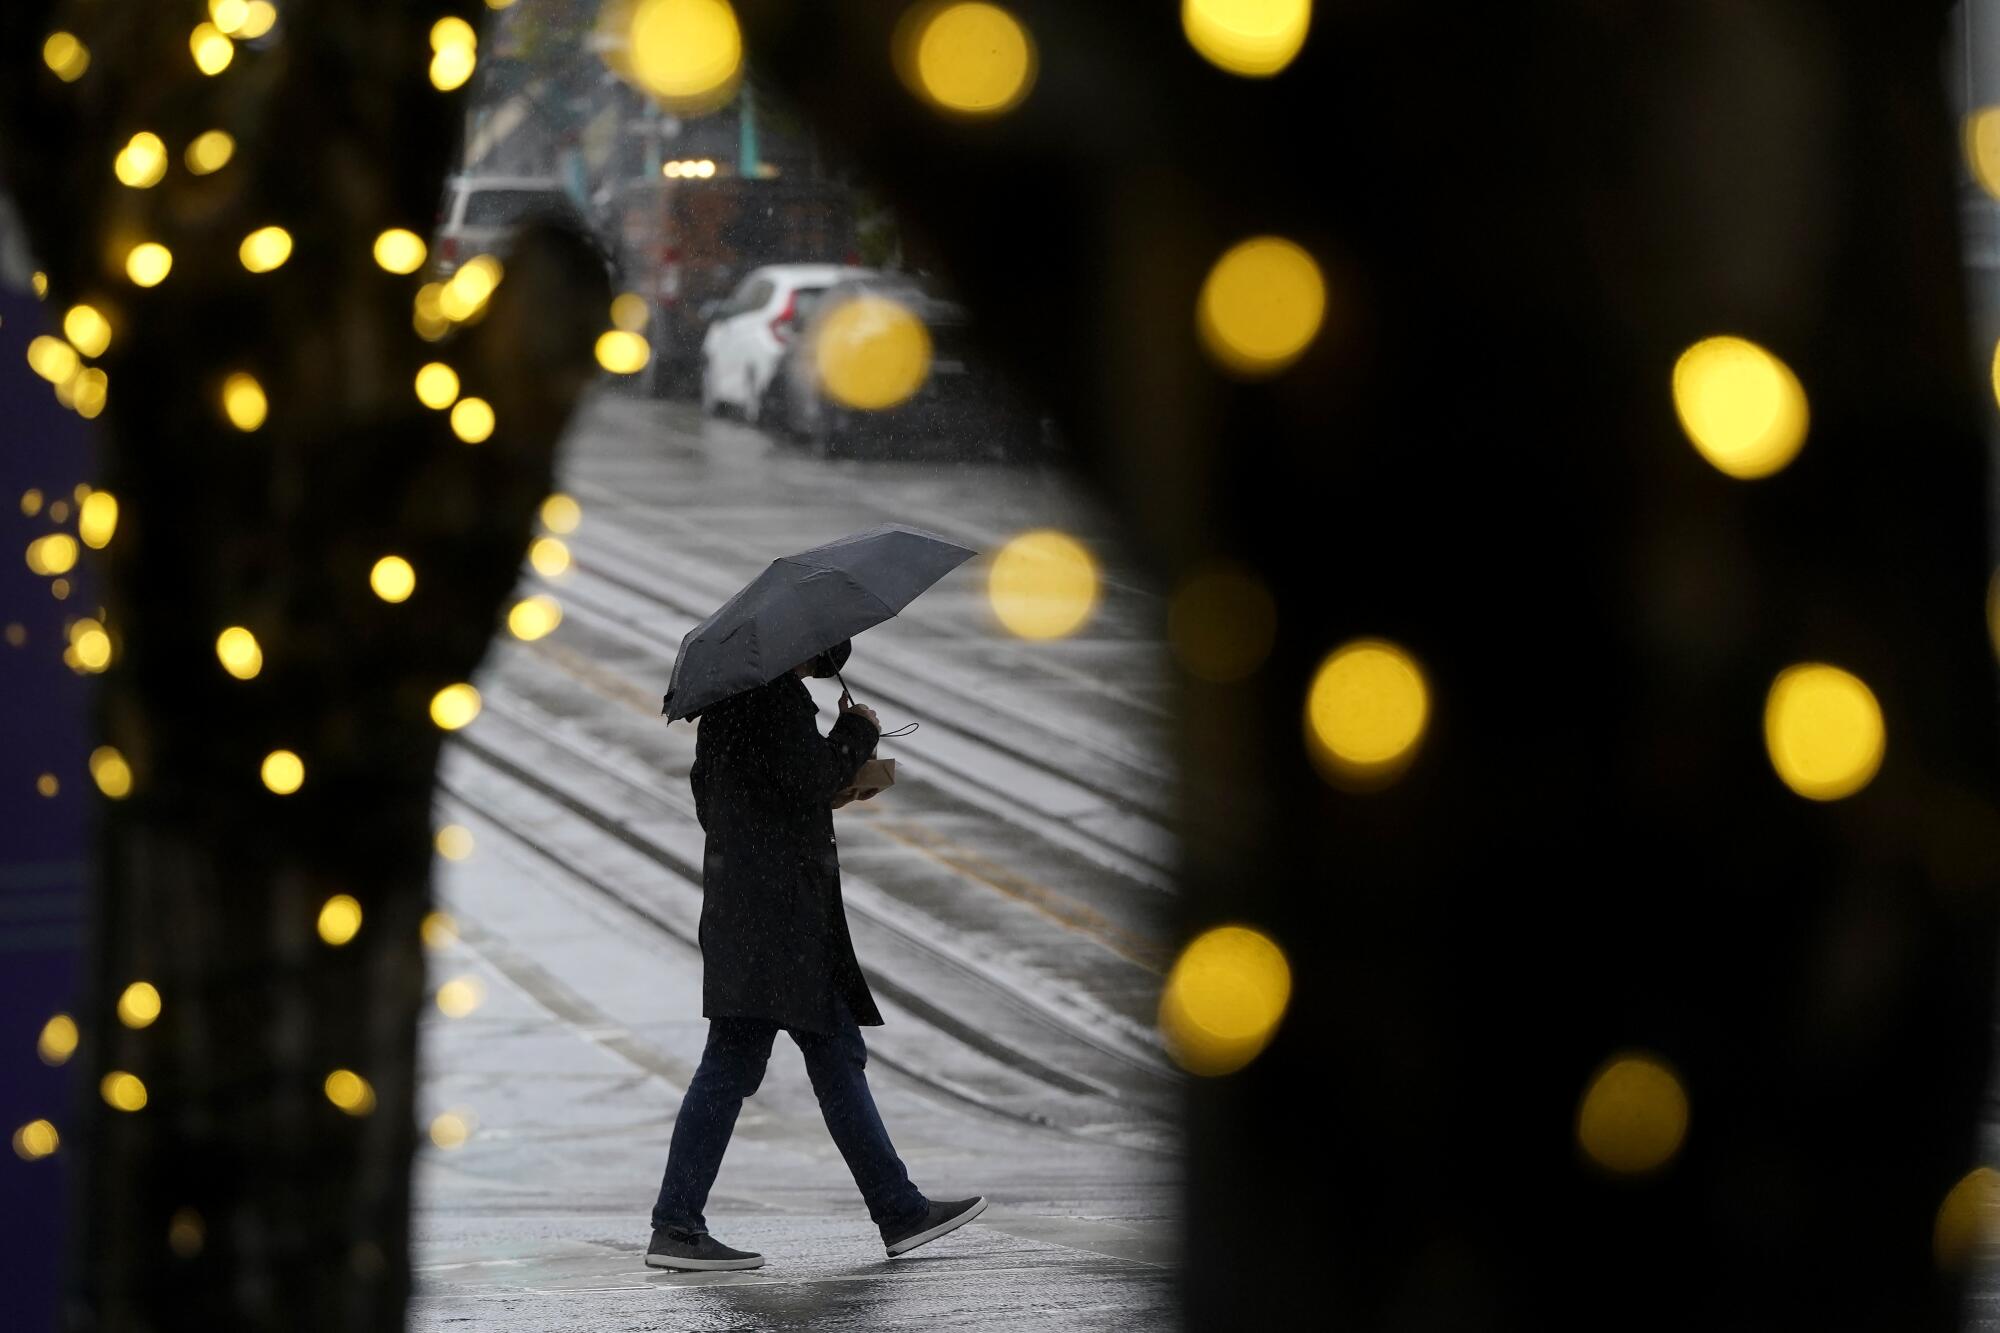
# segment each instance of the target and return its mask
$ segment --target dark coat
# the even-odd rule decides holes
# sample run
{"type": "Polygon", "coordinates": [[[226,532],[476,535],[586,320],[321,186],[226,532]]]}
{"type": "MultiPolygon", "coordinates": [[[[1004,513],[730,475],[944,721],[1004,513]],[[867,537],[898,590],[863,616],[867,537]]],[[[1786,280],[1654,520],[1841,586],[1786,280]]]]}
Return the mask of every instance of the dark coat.
{"type": "Polygon", "coordinates": [[[829,1033],[839,1030],[839,1000],[856,1023],[876,1026],[883,1022],[855,957],[844,916],[830,799],[848,784],[876,746],[877,729],[859,715],[842,715],[823,738],[813,720],[818,709],[801,680],[790,674],[713,706],[700,719],[690,780],[700,822],[707,835],[703,871],[704,898],[699,935],[704,962],[703,1015],[756,1018],[790,1029],[829,1033]]]}

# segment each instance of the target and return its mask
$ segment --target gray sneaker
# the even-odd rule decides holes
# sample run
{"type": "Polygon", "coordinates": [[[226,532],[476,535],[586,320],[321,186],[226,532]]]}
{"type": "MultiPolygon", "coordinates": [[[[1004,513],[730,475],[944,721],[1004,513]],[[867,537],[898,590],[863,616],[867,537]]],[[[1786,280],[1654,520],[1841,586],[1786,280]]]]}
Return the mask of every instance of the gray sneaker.
{"type": "Polygon", "coordinates": [[[896,1257],[949,1233],[980,1215],[987,1208],[987,1201],[983,1196],[969,1199],[929,1203],[925,1215],[896,1232],[883,1237],[888,1256],[896,1257]]]}
{"type": "Polygon", "coordinates": [[[765,1261],[761,1254],[736,1250],[721,1244],[706,1232],[679,1227],[654,1228],[645,1262],[648,1267],[685,1271],[745,1270],[759,1268],[765,1261]]]}

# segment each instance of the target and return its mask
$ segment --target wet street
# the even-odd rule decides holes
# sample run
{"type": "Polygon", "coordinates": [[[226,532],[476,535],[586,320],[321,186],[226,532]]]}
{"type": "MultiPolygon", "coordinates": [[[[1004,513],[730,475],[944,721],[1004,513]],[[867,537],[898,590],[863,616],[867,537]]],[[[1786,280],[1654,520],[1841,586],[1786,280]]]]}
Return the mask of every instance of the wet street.
{"type": "MultiPolygon", "coordinates": [[[[993,463],[820,461],[742,424],[705,421],[690,407],[603,394],[578,416],[560,482],[584,509],[567,572],[522,585],[560,599],[565,618],[544,640],[498,642],[477,681],[486,707],[446,752],[438,820],[470,831],[470,854],[440,863],[439,892],[459,936],[433,954],[433,983],[476,1008],[458,1018],[433,1010],[424,1035],[423,1118],[472,1128],[462,1147],[425,1147],[417,1176],[415,1329],[540,1330],[879,1328],[1157,1329],[1171,1324],[1177,1198],[1176,1077],[1153,1032],[1153,1010],[1166,961],[1173,821],[1159,599],[1108,543],[1106,523],[1066,485],[1033,468],[993,463]],[[773,557],[890,519],[926,528],[981,551],[904,613],[857,640],[845,681],[891,730],[915,720],[921,729],[879,748],[900,765],[894,789],[836,813],[849,923],[887,1024],[867,1031],[872,1081],[890,1131],[917,1185],[935,1198],[988,1195],[984,1218],[906,1258],[888,1261],[819,1115],[796,1050],[781,1037],[761,1092],[746,1106],[707,1212],[719,1239],[767,1255],[760,1271],[682,1275],[641,1264],[673,1115],[705,1040],[696,934],[702,840],[686,782],[696,727],[658,716],[680,636],[773,557]],[[1103,563],[1103,602],[1080,634],[1027,643],[1001,629],[984,595],[989,555],[1013,534],[1053,526],[1085,540],[1103,563]]],[[[825,729],[838,687],[814,681],[825,729]]]]}

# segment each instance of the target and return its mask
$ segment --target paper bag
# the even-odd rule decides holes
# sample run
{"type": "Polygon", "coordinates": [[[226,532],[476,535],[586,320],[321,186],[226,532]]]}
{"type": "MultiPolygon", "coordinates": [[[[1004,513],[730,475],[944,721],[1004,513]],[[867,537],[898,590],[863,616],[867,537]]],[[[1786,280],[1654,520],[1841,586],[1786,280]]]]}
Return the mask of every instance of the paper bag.
{"type": "Polygon", "coordinates": [[[868,800],[894,784],[896,761],[892,759],[870,759],[860,767],[852,784],[836,795],[832,802],[832,807],[837,809],[854,800],[868,800]]]}

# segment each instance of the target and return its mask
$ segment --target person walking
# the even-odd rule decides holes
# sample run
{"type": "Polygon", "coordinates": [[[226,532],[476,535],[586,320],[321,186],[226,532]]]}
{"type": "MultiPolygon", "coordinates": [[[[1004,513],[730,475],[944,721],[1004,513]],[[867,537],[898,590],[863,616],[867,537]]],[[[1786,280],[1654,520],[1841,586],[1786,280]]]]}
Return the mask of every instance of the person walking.
{"type": "Polygon", "coordinates": [[[711,1021],[706,1047],[676,1119],[645,1260],[649,1267],[698,1271],[762,1267],[763,1255],[729,1248],[709,1234],[703,1212],[743,1101],[759,1088],[777,1032],[785,1031],[799,1048],[826,1123],[892,1258],[955,1230],[985,1210],[984,1197],[932,1202],[911,1182],[880,1117],[865,1076],[866,1050],[859,1028],[883,1023],[854,953],[842,906],[831,804],[873,752],[881,729],[873,711],[842,694],[838,718],[823,737],[813,721],[818,710],[801,677],[835,677],[851,650],[845,640],[774,679],[703,709],[690,781],[706,841],[699,941],[703,958],[703,1014],[711,1021]]]}

